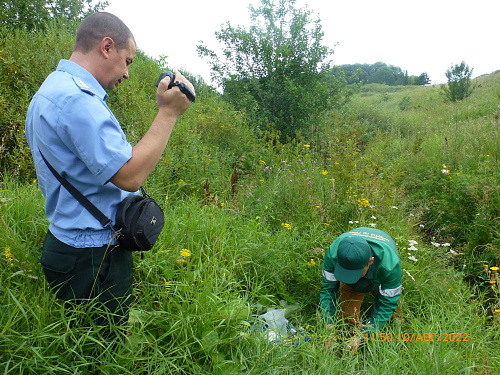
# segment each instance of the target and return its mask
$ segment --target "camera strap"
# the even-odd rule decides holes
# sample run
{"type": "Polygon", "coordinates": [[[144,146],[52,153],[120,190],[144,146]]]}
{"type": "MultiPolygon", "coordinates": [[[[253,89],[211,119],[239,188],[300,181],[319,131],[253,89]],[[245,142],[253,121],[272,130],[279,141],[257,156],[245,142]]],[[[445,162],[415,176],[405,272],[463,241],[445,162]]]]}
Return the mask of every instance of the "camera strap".
{"type": "Polygon", "coordinates": [[[49,169],[57,179],[68,191],[77,200],[100,222],[103,227],[107,227],[115,231],[112,225],[112,221],[105,215],[86,197],[68,181],[57,172],[51,165],[44,156],[42,152],[39,150],[42,157],[49,169]]]}

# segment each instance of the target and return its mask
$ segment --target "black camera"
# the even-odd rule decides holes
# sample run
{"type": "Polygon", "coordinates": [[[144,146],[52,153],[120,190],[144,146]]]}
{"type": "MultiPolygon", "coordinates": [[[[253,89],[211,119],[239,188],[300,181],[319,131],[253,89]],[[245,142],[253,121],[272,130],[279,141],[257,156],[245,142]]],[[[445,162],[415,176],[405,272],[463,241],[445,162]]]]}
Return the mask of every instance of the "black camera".
{"type": "Polygon", "coordinates": [[[166,72],[161,73],[156,83],[157,88],[161,80],[168,76],[170,78],[170,82],[168,88],[169,89],[170,89],[175,86],[179,87],[180,91],[185,94],[188,99],[192,102],[196,101],[195,100],[195,94],[182,82],[175,81],[175,75],[174,73],[170,71],[166,71],[166,72]]]}

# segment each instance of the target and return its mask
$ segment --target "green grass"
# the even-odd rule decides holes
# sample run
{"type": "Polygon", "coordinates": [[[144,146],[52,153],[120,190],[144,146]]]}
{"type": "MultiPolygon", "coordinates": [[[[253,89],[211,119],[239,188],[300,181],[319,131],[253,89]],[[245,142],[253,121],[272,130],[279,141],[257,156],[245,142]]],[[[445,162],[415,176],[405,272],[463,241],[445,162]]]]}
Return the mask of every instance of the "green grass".
{"type": "Polygon", "coordinates": [[[97,330],[76,323],[87,311],[81,308],[68,317],[48,288],[38,261],[47,224],[43,210],[43,199],[35,184],[4,178],[1,185],[0,224],[0,372],[7,374],[85,374],[91,366],[107,374],[402,374],[495,374],[500,366],[499,321],[492,312],[499,302],[482,270],[482,264],[499,265],[498,162],[499,148],[497,144],[499,79],[495,74],[477,79],[481,85],[466,102],[445,103],[437,87],[403,87],[367,86],[353,99],[349,111],[325,114],[313,140],[298,139],[287,146],[271,141],[258,143],[237,112],[212,97],[199,101],[177,126],[163,160],[148,181],[148,191],[163,205],[167,222],[156,246],[142,258],[135,256],[134,301],[126,340],[113,348],[97,330]],[[403,309],[405,321],[392,321],[382,330],[392,341],[366,341],[355,356],[344,350],[347,338],[340,322],[330,331],[323,324],[318,309],[322,256],[336,236],[352,227],[372,225],[391,234],[397,242],[403,268],[403,309]],[[259,329],[258,315],[267,309],[291,306],[299,306],[287,319],[300,332],[273,344],[259,329]],[[237,192],[231,189],[230,178],[235,169],[238,173],[237,192]],[[436,247],[430,242],[451,243],[451,247],[436,247]],[[409,250],[409,240],[417,240],[416,250],[409,250]],[[332,340],[332,332],[337,339],[328,350],[324,344],[332,340]],[[443,163],[451,173],[442,173],[443,163]],[[202,189],[208,180],[208,195],[202,189]]]}

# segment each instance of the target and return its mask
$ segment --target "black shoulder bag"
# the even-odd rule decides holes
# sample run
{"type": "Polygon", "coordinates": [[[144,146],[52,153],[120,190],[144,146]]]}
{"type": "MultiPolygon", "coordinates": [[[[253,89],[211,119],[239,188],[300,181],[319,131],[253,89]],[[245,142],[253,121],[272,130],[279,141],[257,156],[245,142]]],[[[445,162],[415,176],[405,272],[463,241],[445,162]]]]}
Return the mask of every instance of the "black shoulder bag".
{"type": "Polygon", "coordinates": [[[164,215],[162,210],[155,200],[150,197],[145,191],[142,186],[140,188],[142,195],[132,195],[126,198],[119,204],[115,220],[115,225],[113,226],[112,221],[105,215],[77,189],[57,172],[40,151],[40,154],[50,170],[62,185],[100,222],[103,227],[112,229],[115,234],[120,245],[130,251],[147,251],[151,249],[157,240],[161,232],[164,225],[164,215]]]}

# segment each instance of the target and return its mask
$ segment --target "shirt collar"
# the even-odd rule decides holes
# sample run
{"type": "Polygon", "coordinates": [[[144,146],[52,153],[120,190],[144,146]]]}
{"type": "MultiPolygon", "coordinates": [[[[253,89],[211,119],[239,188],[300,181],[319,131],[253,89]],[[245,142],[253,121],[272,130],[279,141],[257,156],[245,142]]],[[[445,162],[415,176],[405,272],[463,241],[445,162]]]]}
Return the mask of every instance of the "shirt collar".
{"type": "Polygon", "coordinates": [[[107,93],[91,73],[79,65],[71,61],[67,60],[61,60],[58,65],[57,70],[65,72],[75,77],[76,79],[75,81],[80,87],[85,89],[100,97],[102,100],[106,100],[108,97],[107,93]]]}

